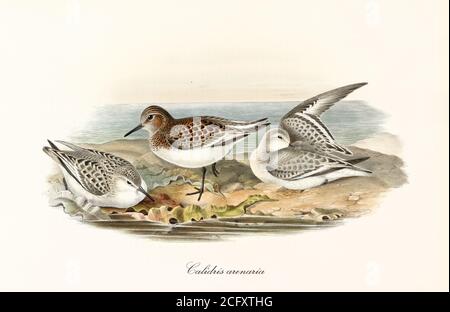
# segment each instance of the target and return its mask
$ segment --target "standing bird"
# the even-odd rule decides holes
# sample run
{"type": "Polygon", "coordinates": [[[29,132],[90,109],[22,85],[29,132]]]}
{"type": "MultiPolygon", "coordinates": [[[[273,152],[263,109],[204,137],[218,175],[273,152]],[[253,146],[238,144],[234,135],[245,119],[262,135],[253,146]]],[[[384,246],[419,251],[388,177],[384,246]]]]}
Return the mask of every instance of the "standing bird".
{"type": "Polygon", "coordinates": [[[252,153],[250,157],[250,165],[253,172],[259,179],[265,183],[275,184],[289,189],[298,190],[302,190],[312,188],[342,178],[358,176],[368,176],[372,172],[354,165],[368,159],[370,157],[364,157],[345,160],[334,156],[311,151],[303,150],[297,146],[290,145],[290,136],[285,129],[277,128],[267,131],[258,146],[252,153]]]}
{"type": "Polygon", "coordinates": [[[153,198],[147,192],[147,187],[145,182],[131,163],[119,157],[112,154],[91,149],[86,149],[70,143],[61,141],[56,141],[68,147],[72,150],[61,150],[52,142],[48,140],[50,147],[44,147],[43,151],[58,163],[63,173],[68,188],[74,195],[84,198],[91,204],[96,206],[105,207],[127,208],[135,205],[147,197],[154,202],[153,198]]]}
{"type": "Polygon", "coordinates": [[[143,129],[149,131],[149,141],[150,147],[155,154],[162,159],[168,162],[184,168],[202,168],[202,178],[201,187],[194,192],[186,194],[189,195],[199,194],[198,199],[199,202],[204,191],[205,178],[206,174],[206,167],[212,164],[212,171],[217,176],[218,172],[215,167],[215,163],[225,157],[232,150],[234,145],[252,133],[257,131],[261,127],[269,125],[267,118],[254,121],[237,121],[218,117],[206,116],[189,117],[177,119],[173,117],[165,110],[158,106],[149,106],[142,112],[139,125],[125,134],[125,137],[138,130],[143,129]]]}
{"type": "Polygon", "coordinates": [[[367,84],[366,82],[348,85],[320,94],[301,103],[283,116],[279,126],[287,132],[293,145],[300,147],[305,150],[309,150],[324,153],[331,154],[352,155],[352,152],[345,147],[337,143],[329,130],[323,123],[320,118],[321,114],[330,108],[331,106],[345,97],[353,91],[367,84]]]}

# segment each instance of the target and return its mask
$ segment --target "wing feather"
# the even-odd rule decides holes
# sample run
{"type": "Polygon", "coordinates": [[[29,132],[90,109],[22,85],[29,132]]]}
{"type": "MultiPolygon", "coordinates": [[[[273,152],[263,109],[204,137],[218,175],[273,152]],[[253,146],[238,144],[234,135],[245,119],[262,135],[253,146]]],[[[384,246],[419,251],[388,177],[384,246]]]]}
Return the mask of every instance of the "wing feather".
{"type": "Polygon", "coordinates": [[[280,126],[288,132],[292,144],[309,146],[312,151],[331,153],[335,153],[335,152],[348,155],[352,155],[351,151],[335,142],[334,138],[330,131],[323,123],[319,117],[305,113],[295,113],[293,116],[282,120],[280,126]]]}
{"type": "Polygon", "coordinates": [[[110,153],[92,149],[86,148],[81,147],[72,143],[67,142],[58,140],[57,142],[66,146],[70,148],[74,151],[78,152],[77,156],[78,155],[82,155],[84,158],[93,160],[104,165],[109,169],[115,168],[119,166],[133,166],[130,162],[122,158],[110,153]]]}
{"type": "MultiPolygon", "coordinates": [[[[179,149],[190,149],[221,146],[236,142],[247,136],[249,132],[253,132],[255,130],[247,131],[234,128],[234,126],[228,123],[234,122],[222,118],[214,117],[204,117],[200,118],[191,118],[172,127],[169,132],[167,138],[168,143],[172,146],[179,149]]],[[[251,125],[244,124],[250,128],[251,128],[251,125]]]]}
{"type": "Polygon", "coordinates": [[[319,175],[323,173],[345,168],[352,168],[357,170],[361,169],[338,158],[309,151],[304,151],[293,147],[289,147],[276,152],[275,152],[270,155],[270,161],[267,167],[269,173],[278,178],[285,180],[296,180],[308,177],[319,175]]]}
{"type": "Polygon", "coordinates": [[[52,149],[48,149],[60,162],[63,168],[87,191],[95,195],[103,195],[109,191],[109,183],[107,183],[107,174],[106,176],[107,169],[103,164],[88,157],[84,157],[79,151],[65,151],[52,149]]]}
{"type": "Polygon", "coordinates": [[[317,116],[319,116],[324,112],[329,109],[332,105],[344,98],[349,94],[355,90],[367,84],[366,82],[362,83],[358,83],[345,86],[335,89],[326,92],[313,97],[304,101],[295,107],[284,116],[283,116],[282,120],[291,117],[297,113],[305,113],[317,116]]]}

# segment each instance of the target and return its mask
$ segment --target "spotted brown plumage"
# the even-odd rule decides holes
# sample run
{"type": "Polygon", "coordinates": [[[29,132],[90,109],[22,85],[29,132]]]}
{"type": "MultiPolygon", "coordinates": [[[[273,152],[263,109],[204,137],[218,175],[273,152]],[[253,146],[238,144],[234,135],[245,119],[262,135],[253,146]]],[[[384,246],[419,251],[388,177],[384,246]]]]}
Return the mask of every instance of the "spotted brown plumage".
{"type": "MultiPolygon", "coordinates": [[[[153,150],[172,147],[183,150],[209,147],[222,146],[234,141],[239,140],[251,133],[257,131],[259,127],[268,125],[267,118],[251,122],[235,121],[213,116],[200,116],[177,119],[173,118],[168,112],[163,109],[160,110],[152,105],[141,114],[146,117],[150,114],[156,114],[153,120],[159,124],[159,128],[149,139],[150,145],[153,150]]],[[[146,121],[145,117],[140,120],[146,121]]]]}
{"type": "MultiPolygon", "coordinates": [[[[202,186],[198,192],[200,201],[203,192],[204,182],[206,171],[205,167],[213,165],[231,152],[235,144],[250,134],[255,132],[269,124],[267,118],[253,121],[248,121],[232,120],[214,116],[199,116],[179,118],[174,118],[164,109],[158,106],[152,105],[143,110],[140,119],[140,124],[125,134],[125,137],[136,131],[143,129],[147,130],[149,134],[149,144],[152,151],[160,158],[170,163],[186,168],[202,168],[202,186]]],[[[214,168],[213,173],[217,175],[218,171],[214,168]]]]}

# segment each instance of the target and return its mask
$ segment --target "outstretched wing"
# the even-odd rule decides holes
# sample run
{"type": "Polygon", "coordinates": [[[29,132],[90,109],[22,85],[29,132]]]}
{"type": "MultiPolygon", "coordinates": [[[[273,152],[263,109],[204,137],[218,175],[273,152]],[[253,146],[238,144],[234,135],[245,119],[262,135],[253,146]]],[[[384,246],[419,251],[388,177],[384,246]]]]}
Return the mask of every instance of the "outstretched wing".
{"type": "Polygon", "coordinates": [[[308,151],[304,151],[293,147],[289,147],[273,153],[270,156],[271,158],[267,168],[270,174],[280,179],[287,180],[295,180],[320,175],[329,172],[345,168],[351,168],[357,170],[364,170],[340,159],[318,153],[308,151]]]}
{"type": "Polygon", "coordinates": [[[320,119],[319,117],[305,113],[295,113],[294,116],[283,119],[280,124],[281,127],[288,132],[291,141],[294,145],[297,144],[304,147],[305,149],[313,151],[329,153],[339,153],[348,155],[352,155],[352,152],[345,147],[335,142],[333,135],[320,119]]]}
{"type": "Polygon", "coordinates": [[[297,113],[305,113],[316,116],[320,116],[324,112],[330,108],[333,104],[339,101],[355,90],[367,84],[366,82],[362,83],[358,83],[345,86],[320,94],[309,99],[301,103],[283,116],[282,120],[292,117],[297,113]]]}

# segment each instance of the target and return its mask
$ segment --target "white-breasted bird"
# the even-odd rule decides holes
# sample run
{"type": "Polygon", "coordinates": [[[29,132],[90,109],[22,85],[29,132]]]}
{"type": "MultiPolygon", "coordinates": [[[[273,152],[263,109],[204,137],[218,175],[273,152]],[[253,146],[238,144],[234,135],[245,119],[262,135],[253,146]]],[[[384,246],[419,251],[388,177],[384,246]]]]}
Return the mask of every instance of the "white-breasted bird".
{"type": "Polygon", "coordinates": [[[91,204],[97,206],[104,207],[127,208],[136,205],[146,197],[153,201],[153,199],[147,192],[147,186],[145,182],[141,177],[134,166],[126,160],[112,154],[92,149],[83,148],[68,142],[56,141],[68,147],[72,150],[60,150],[53,142],[48,141],[50,146],[43,147],[43,151],[58,163],[62,171],[68,188],[75,196],[84,198],[91,204]]]}
{"type": "Polygon", "coordinates": [[[212,165],[212,170],[215,175],[219,174],[215,167],[215,163],[223,158],[230,153],[236,143],[242,140],[251,133],[256,132],[259,128],[269,125],[267,118],[253,121],[245,121],[233,120],[212,116],[204,116],[188,117],[177,119],[173,117],[162,107],[153,105],[148,107],[142,112],[139,125],[124,135],[125,137],[138,130],[145,129],[149,134],[149,145],[154,154],[168,162],[184,168],[202,168],[202,180],[201,187],[194,192],[186,194],[189,195],[199,194],[198,200],[200,200],[204,191],[205,178],[206,174],[206,167],[212,165]]]}
{"type": "Polygon", "coordinates": [[[368,159],[368,157],[364,157],[347,160],[342,159],[329,154],[325,154],[308,150],[304,150],[300,147],[291,145],[290,136],[286,130],[279,128],[275,128],[266,132],[258,146],[252,153],[250,157],[250,165],[253,172],[259,179],[265,183],[275,184],[289,189],[302,190],[311,188],[346,177],[367,176],[371,174],[371,171],[354,165],[368,159]]]}

